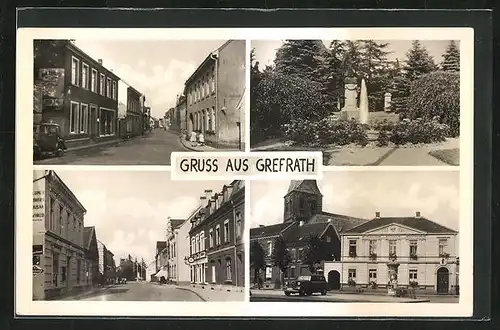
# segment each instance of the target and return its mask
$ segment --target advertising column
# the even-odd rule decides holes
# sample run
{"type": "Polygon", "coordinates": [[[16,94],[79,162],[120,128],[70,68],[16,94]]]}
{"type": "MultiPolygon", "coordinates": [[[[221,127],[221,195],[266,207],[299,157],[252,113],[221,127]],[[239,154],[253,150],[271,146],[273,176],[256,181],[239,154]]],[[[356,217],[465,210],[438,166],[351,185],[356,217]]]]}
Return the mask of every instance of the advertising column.
{"type": "Polygon", "coordinates": [[[45,171],[34,171],[33,184],[33,300],[43,300],[45,297],[44,290],[45,269],[46,267],[44,257],[45,226],[46,206],[46,201],[45,196],[46,186],[45,171]]]}

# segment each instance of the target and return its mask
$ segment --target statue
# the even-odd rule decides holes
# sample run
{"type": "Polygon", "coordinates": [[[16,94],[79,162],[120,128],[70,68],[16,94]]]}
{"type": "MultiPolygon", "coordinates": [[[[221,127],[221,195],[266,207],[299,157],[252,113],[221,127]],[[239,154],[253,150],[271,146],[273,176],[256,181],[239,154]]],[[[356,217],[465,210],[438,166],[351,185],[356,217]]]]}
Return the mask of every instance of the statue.
{"type": "Polygon", "coordinates": [[[389,274],[388,293],[388,295],[396,296],[396,290],[398,286],[398,269],[400,264],[399,263],[394,261],[390,261],[387,265],[389,274]]]}
{"type": "Polygon", "coordinates": [[[355,77],[349,77],[345,79],[344,95],[345,101],[344,106],[341,110],[341,118],[346,120],[355,119],[359,119],[359,109],[357,106],[357,95],[358,91],[357,80],[355,77]]]}

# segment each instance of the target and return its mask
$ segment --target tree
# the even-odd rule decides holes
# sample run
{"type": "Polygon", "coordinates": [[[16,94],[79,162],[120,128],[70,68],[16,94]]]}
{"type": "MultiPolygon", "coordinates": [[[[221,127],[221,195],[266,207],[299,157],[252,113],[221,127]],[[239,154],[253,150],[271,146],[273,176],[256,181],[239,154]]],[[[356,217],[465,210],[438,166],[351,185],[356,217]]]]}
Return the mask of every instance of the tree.
{"type": "Polygon", "coordinates": [[[251,267],[254,271],[254,282],[260,283],[259,280],[260,274],[260,270],[265,270],[266,266],[266,262],[265,261],[266,255],[264,250],[261,244],[257,241],[253,241],[252,243],[251,241],[250,252],[250,265],[251,267]]]}
{"type": "Polygon", "coordinates": [[[455,42],[456,41],[451,40],[445,52],[442,56],[443,60],[441,64],[441,66],[444,71],[448,71],[459,72],[460,70],[460,52],[455,42]]]}
{"type": "Polygon", "coordinates": [[[427,50],[418,40],[413,40],[411,49],[406,53],[407,59],[405,69],[406,73],[406,77],[409,81],[413,81],[422,75],[429,73],[436,70],[437,68],[432,57],[427,50]]]}
{"type": "Polygon", "coordinates": [[[284,276],[291,262],[291,257],[284,240],[282,236],[280,236],[274,240],[273,249],[271,255],[271,259],[272,265],[279,268],[281,272],[281,276],[280,280],[282,284],[284,281],[284,276]]]}
{"type": "Polygon", "coordinates": [[[404,113],[407,108],[407,99],[409,95],[410,86],[410,82],[404,73],[401,69],[400,63],[398,59],[396,59],[396,63],[394,63],[394,72],[392,82],[388,91],[392,94],[391,103],[393,111],[397,113],[404,113]]]}
{"type": "Polygon", "coordinates": [[[327,248],[324,242],[318,234],[313,232],[314,233],[309,234],[306,240],[305,255],[304,260],[304,264],[307,265],[311,273],[315,273],[318,269],[319,265],[326,259],[327,255],[327,248]]]}

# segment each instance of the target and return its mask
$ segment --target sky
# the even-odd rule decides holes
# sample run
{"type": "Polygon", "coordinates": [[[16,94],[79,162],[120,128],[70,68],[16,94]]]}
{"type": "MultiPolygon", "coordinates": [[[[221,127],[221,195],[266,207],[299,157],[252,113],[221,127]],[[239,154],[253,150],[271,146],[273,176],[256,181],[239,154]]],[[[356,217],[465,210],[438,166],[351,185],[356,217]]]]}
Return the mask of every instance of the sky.
{"type": "MultiPolygon", "coordinates": [[[[253,40],[250,47],[255,48],[255,59],[260,62],[260,68],[265,68],[266,65],[272,65],[274,60],[275,54],[277,50],[282,44],[284,40],[253,40]]],[[[388,56],[389,60],[394,61],[398,59],[403,62],[406,58],[406,53],[411,47],[412,40],[373,40],[380,43],[389,43],[387,49],[391,52],[388,56]]],[[[428,53],[434,58],[435,63],[441,63],[441,57],[450,41],[443,40],[423,40],[419,42],[428,49],[428,53]]],[[[328,48],[332,40],[323,40],[324,45],[328,48]]],[[[455,41],[458,48],[459,48],[459,41],[455,41]]]]}
{"type": "Polygon", "coordinates": [[[147,40],[143,41],[131,40],[103,40],[77,39],[74,43],[95,60],[102,59],[104,67],[111,70],[118,76],[146,96],[146,104],[151,107],[152,116],[157,118],[162,117],[167,110],[175,105],[177,94],[182,94],[185,80],[189,77],[210,53],[222,45],[226,40],[147,40]]]}
{"type": "Polygon", "coordinates": [[[156,251],[156,241],[165,240],[165,232],[168,217],[177,218],[187,218],[199,204],[199,197],[204,194],[204,189],[212,189],[214,193],[220,191],[224,185],[231,182],[217,181],[170,181],[170,172],[164,171],[99,171],[61,170],[56,172],[63,181],[87,210],[84,220],[84,226],[95,226],[97,237],[110,250],[114,253],[117,266],[121,257],[125,257],[130,253],[139,259],[144,258],[147,263],[153,262],[156,251]]]}
{"type": "MultiPolygon", "coordinates": [[[[380,212],[381,216],[414,216],[416,211],[420,211],[422,216],[437,223],[458,231],[459,221],[459,171],[417,171],[413,172],[403,171],[388,172],[372,171],[362,171],[336,172],[325,172],[322,180],[318,182],[318,186],[323,195],[323,211],[339,214],[369,219],[374,218],[376,212],[380,212]]],[[[290,181],[253,181],[250,190],[250,228],[283,222],[283,198],[287,191],[290,181]]]]}

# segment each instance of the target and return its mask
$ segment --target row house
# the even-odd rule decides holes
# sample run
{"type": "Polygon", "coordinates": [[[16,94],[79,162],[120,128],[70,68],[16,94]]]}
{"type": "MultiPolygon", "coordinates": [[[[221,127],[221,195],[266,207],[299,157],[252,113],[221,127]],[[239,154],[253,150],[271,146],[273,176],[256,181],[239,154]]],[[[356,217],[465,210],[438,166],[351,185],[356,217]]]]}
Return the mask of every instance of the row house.
{"type": "Polygon", "coordinates": [[[117,138],[118,82],[120,78],[111,71],[104,67],[102,60],[95,60],[79,48],[70,40],[34,40],[34,85],[39,87],[34,90],[41,90],[41,106],[34,107],[34,111],[39,113],[34,116],[35,124],[39,121],[48,122],[54,122],[60,125],[62,138],[66,139],[68,147],[89,144],[117,138]]]}
{"type": "Polygon", "coordinates": [[[105,281],[107,284],[111,284],[116,283],[116,275],[117,277],[115,258],[114,260],[114,255],[107,247],[104,253],[104,277],[105,281]]]}
{"type": "Polygon", "coordinates": [[[244,40],[229,40],[217,49],[210,53],[185,83],[184,95],[186,96],[186,127],[188,136],[194,131],[203,133],[206,143],[214,147],[244,150],[243,128],[245,115],[242,106],[245,93],[245,59],[246,45],[244,40]]]}
{"type": "Polygon", "coordinates": [[[84,227],[84,242],[86,249],[86,258],[92,262],[91,267],[89,273],[89,277],[90,275],[93,284],[97,284],[100,283],[101,276],[100,267],[100,263],[102,259],[100,247],[101,243],[97,241],[96,231],[94,225],[89,227],[84,227]]]}
{"type": "Polygon", "coordinates": [[[144,127],[143,122],[144,118],[143,113],[143,103],[145,99],[144,95],[133,87],[121,79],[118,83],[118,93],[119,97],[118,101],[118,105],[119,133],[120,137],[128,138],[137,136],[143,134],[144,127]]]}
{"type": "Polygon", "coordinates": [[[179,130],[183,132],[187,130],[186,116],[187,106],[187,101],[185,96],[184,95],[180,95],[177,99],[176,105],[176,109],[177,119],[179,130]]]}
{"type": "Polygon", "coordinates": [[[192,227],[189,233],[191,245],[189,261],[191,265],[191,283],[204,283],[221,285],[244,286],[244,200],[245,192],[244,181],[236,180],[230,184],[223,187],[222,191],[212,196],[212,190],[205,190],[205,196],[200,197],[201,207],[197,215],[192,220],[192,227]]]}
{"type": "Polygon", "coordinates": [[[74,292],[82,290],[92,285],[92,271],[93,267],[92,260],[86,258],[89,254],[88,245],[84,240],[84,217],[86,210],[76,197],[53,170],[34,170],[33,176],[33,300],[43,300],[69,292],[74,292]]]}
{"type": "Polygon", "coordinates": [[[167,244],[166,248],[167,252],[167,269],[169,282],[170,281],[177,284],[184,284],[189,283],[189,268],[185,262],[184,258],[189,251],[189,222],[185,219],[175,219],[169,218],[167,225],[166,235],[167,239],[167,244]]]}
{"type": "Polygon", "coordinates": [[[167,252],[167,242],[165,241],[157,241],[156,243],[155,266],[155,274],[151,277],[156,281],[161,280],[161,276],[165,276],[165,280],[168,276],[167,267],[167,259],[168,261],[167,252]]]}

